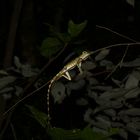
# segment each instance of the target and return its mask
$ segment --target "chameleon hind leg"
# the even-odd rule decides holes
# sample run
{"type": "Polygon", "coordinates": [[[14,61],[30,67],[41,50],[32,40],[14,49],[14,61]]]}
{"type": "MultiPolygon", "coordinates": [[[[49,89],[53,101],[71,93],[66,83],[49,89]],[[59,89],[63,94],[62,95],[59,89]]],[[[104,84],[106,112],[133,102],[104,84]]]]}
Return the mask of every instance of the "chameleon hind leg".
{"type": "MultiPolygon", "coordinates": [[[[81,62],[77,63],[77,66],[79,70],[81,76],[82,73],[83,75],[83,71],[81,67],[81,62]]],[[[79,61],[80,61],[80,60],[79,59],[79,61]]]]}

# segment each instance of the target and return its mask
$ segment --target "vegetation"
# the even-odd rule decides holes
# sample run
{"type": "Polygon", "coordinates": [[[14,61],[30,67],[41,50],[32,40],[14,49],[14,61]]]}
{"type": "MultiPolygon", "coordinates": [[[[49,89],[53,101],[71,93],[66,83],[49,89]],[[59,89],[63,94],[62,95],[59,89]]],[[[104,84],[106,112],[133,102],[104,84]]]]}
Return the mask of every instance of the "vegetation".
{"type": "Polygon", "coordinates": [[[139,86],[140,76],[140,52],[139,31],[138,33],[139,26],[134,26],[140,23],[138,19],[139,15],[138,8],[133,0],[119,1],[112,3],[110,1],[103,3],[104,7],[100,4],[96,4],[105,12],[99,13],[92,18],[91,14],[93,8],[91,2],[84,3],[83,1],[77,2],[61,0],[54,1],[48,0],[36,1],[10,0],[6,0],[9,6],[3,1],[0,3],[3,7],[0,13],[2,13],[6,7],[10,7],[5,16],[1,16],[2,22],[1,27],[0,38],[1,67],[0,74],[0,140],[42,140],[46,139],[59,140],[118,140],[140,139],[140,113],[139,104],[140,90],[139,86]],[[93,52],[88,59],[82,62],[81,66],[83,73],[79,75],[79,69],[75,67],[69,71],[72,80],[70,81],[62,77],[56,80],[52,86],[51,91],[50,100],[47,101],[47,89],[51,79],[68,63],[80,55],[82,51],[93,52]],[[48,119],[47,102],[50,104],[50,114],[51,120],[48,119]],[[117,9],[111,9],[116,5],[120,7],[117,9]],[[121,13],[117,10],[120,9],[121,13]]]}

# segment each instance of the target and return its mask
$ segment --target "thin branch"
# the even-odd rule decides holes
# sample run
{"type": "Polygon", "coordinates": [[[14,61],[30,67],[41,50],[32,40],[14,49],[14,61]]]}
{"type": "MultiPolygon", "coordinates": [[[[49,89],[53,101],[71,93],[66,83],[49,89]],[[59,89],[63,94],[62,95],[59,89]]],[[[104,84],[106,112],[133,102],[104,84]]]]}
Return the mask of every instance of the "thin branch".
{"type": "Polygon", "coordinates": [[[12,123],[10,123],[10,126],[13,134],[14,140],[18,140],[17,139],[16,133],[14,127],[12,123]]]}
{"type": "MultiPolygon", "coordinates": [[[[62,50],[54,57],[43,67],[38,75],[26,86],[21,94],[25,93],[39,78],[44,72],[50,64],[58,58],[63,52],[67,46],[69,44],[65,44],[62,50]]],[[[32,95],[45,87],[50,81],[49,81],[37,89],[30,93],[29,94],[18,101],[13,105],[6,111],[3,113],[3,117],[4,116],[7,114],[16,107],[16,106],[27,98],[31,96],[32,95]]]]}
{"type": "Polygon", "coordinates": [[[140,42],[138,41],[137,41],[125,35],[119,33],[115,31],[110,29],[111,28],[103,27],[105,26],[96,25],[97,28],[103,29],[113,33],[121,37],[133,42],[140,42]]]}
{"type": "Polygon", "coordinates": [[[111,72],[112,73],[109,73],[105,79],[106,80],[116,71],[118,67],[121,67],[121,65],[123,62],[126,55],[128,51],[129,46],[129,44],[126,48],[121,60],[120,61],[111,72]]]}

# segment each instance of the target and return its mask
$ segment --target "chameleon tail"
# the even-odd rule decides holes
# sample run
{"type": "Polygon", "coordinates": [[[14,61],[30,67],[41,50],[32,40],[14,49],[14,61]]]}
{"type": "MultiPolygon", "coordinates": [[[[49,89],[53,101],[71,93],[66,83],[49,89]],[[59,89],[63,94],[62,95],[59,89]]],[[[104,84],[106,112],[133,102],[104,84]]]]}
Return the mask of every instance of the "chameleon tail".
{"type": "Polygon", "coordinates": [[[53,82],[51,81],[48,88],[47,97],[47,111],[48,115],[47,113],[48,119],[48,125],[50,126],[51,125],[50,122],[51,119],[50,114],[50,97],[51,87],[53,82]]]}

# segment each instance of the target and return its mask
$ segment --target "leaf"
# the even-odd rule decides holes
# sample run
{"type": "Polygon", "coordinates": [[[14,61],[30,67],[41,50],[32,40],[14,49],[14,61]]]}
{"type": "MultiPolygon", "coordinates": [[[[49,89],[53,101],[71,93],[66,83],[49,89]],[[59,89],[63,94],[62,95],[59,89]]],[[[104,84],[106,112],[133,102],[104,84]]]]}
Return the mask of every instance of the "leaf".
{"type": "Polygon", "coordinates": [[[19,69],[23,66],[22,65],[18,57],[16,56],[14,56],[14,63],[18,70],[19,69]]]}
{"type": "Polygon", "coordinates": [[[94,132],[91,128],[87,127],[85,128],[84,129],[81,134],[81,136],[82,140],[107,140],[106,136],[104,134],[96,132],[94,132]]]}
{"type": "Polygon", "coordinates": [[[139,78],[135,76],[135,75],[134,71],[132,74],[130,74],[125,84],[125,89],[130,89],[138,86],[139,82],[139,78]]]}
{"type": "Polygon", "coordinates": [[[47,131],[49,135],[50,135],[52,140],[107,140],[107,137],[109,136],[105,136],[105,135],[101,133],[95,132],[90,128],[88,127],[86,127],[82,130],[77,129],[73,130],[67,130],[60,128],[56,128],[48,129],[47,131]]]}
{"type": "Polygon", "coordinates": [[[27,64],[23,65],[21,67],[21,72],[24,77],[31,77],[37,75],[37,72],[34,72],[31,67],[31,65],[27,64]]]}
{"type": "Polygon", "coordinates": [[[8,74],[5,70],[0,70],[0,75],[5,76],[9,75],[8,74]]]}
{"type": "Polygon", "coordinates": [[[63,103],[62,102],[66,96],[65,91],[65,86],[60,82],[56,82],[54,86],[53,86],[51,91],[54,98],[54,102],[57,103],[55,102],[59,103],[63,103]]]}
{"type": "Polygon", "coordinates": [[[13,83],[16,79],[16,77],[12,76],[5,76],[7,77],[0,78],[0,89],[4,88],[6,86],[11,83],[13,83]]]}
{"type": "Polygon", "coordinates": [[[134,7],[135,3],[135,0],[126,0],[127,3],[134,7]]]}
{"type": "Polygon", "coordinates": [[[44,113],[38,110],[32,106],[28,105],[25,106],[30,110],[33,115],[33,116],[43,128],[47,128],[46,127],[48,124],[48,118],[47,114],[44,113]]]}
{"type": "Polygon", "coordinates": [[[77,37],[83,30],[86,26],[87,24],[87,20],[86,20],[83,22],[79,24],[75,24],[71,19],[68,24],[68,32],[72,38],[75,37],[77,37]]]}
{"type": "Polygon", "coordinates": [[[42,44],[40,49],[41,53],[44,57],[49,58],[56,53],[56,52],[60,50],[61,47],[62,49],[62,43],[56,38],[48,37],[50,38],[45,39],[42,44]]]}
{"type": "Polygon", "coordinates": [[[140,58],[136,58],[135,60],[129,62],[125,62],[121,64],[121,66],[126,67],[139,67],[140,65],[140,58]]]}
{"type": "Polygon", "coordinates": [[[4,94],[5,93],[14,91],[14,88],[12,87],[5,87],[5,88],[0,90],[0,94],[4,94]]]}
{"type": "Polygon", "coordinates": [[[110,70],[114,68],[114,65],[111,61],[107,60],[103,59],[105,60],[101,60],[100,62],[100,66],[105,66],[107,70],[110,70]]]}
{"type": "Polygon", "coordinates": [[[52,140],[83,140],[79,138],[81,138],[81,130],[76,129],[74,130],[75,129],[71,130],[67,130],[60,128],[54,128],[50,129],[47,129],[48,134],[50,135],[52,140]]]}
{"type": "Polygon", "coordinates": [[[110,50],[106,49],[103,49],[95,58],[96,61],[99,61],[103,59],[108,55],[110,50]]]}
{"type": "Polygon", "coordinates": [[[87,61],[82,64],[82,69],[84,70],[88,70],[86,71],[91,70],[92,70],[96,68],[96,64],[90,61],[87,61]]]}
{"type": "Polygon", "coordinates": [[[124,95],[124,98],[127,99],[137,98],[140,93],[140,88],[138,87],[136,88],[135,88],[131,90],[124,95]]]}
{"type": "Polygon", "coordinates": [[[88,105],[88,101],[86,99],[82,98],[81,98],[77,100],[76,103],[78,105],[83,106],[88,105]]]}

